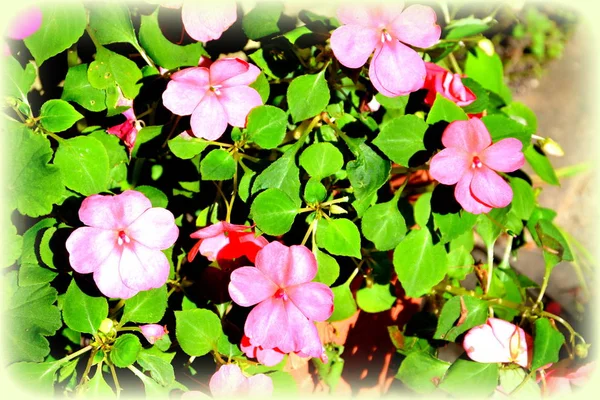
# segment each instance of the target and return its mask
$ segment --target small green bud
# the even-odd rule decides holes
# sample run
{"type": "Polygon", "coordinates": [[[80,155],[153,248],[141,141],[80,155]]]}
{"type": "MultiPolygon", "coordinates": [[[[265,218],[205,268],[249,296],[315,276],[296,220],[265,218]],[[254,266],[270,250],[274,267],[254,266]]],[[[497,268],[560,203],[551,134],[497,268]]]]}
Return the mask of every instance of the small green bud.
{"type": "Polygon", "coordinates": [[[560,157],[564,156],[564,151],[559,144],[550,138],[545,138],[544,140],[540,141],[540,145],[545,154],[551,155],[555,156],[560,157]]]}
{"type": "Polygon", "coordinates": [[[486,55],[490,56],[490,57],[494,55],[495,54],[495,50],[494,45],[489,39],[485,38],[483,39],[482,39],[477,43],[478,47],[484,51],[486,55]]]}
{"type": "Polygon", "coordinates": [[[577,357],[582,359],[587,358],[589,347],[592,345],[585,343],[587,344],[579,344],[575,346],[575,354],[577,357]]]}
{"type": "Polygon", "coordinates": [[[105,334],[109,334],[109,332],[113,329],[114,323],[112,319],[107,318],[102,321],[98,330],[103,333],[105,334]]]}

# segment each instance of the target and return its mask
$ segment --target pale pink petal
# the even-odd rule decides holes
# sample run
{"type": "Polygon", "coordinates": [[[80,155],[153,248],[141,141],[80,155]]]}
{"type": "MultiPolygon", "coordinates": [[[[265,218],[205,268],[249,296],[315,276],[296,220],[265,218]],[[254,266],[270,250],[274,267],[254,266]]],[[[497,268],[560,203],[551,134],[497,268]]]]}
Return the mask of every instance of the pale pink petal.
{"type": "Polygon", "coordinates": [[[154,344],[158,340],[159,340],[166,334],[165,327],[161,325],[155,324],[146,324],[139,327],[143,335],[150,344],[154,344]]]}
{"type": "Polygon", "coordinates": [[[349,68],[358,68],[364,65],[375,49],[380,39],[380,34],[377,29],[365,27],[358,25],[345,25],[336,29],[331,36],[331,47],[335,56],[341,64],[349,68]]]}
{"type": "Polygon", "coordinates": [[[318,335],[317,329],[314,323],[305,317],[302,313],[293,303],[289,301],[285,303],[288,317],[288,322],[291,335],[293,335],[294,349],[300,357],[320,357],[324,351],[322,343],[318,335]]]}
{"type": "Polygon", "coordinates": [[[520,140],[513,138],[506,138],[495,143],[481,152],[479,156],[482,162],[490,168],[497,171],[504,172],[512,172],[524,166],[525,160],[522,151],[522,143],[520,140]]]}
{"type": "Polygon", "coordinates": [[[201,67],[190,67],[182,70],[172,75],[166,89],[162,94],[163,104],[166,108],[175,114],[184,116],[192,114],[209,89],[210,85],[209,69],[201,67]]]}
{"type": "Polygon", "coordinates": [[[126,229],[125,233],[132,239],[151,249],[163,250],[172,246],[175,242],[179,234],[179,230],[175,223],[173,214],[169,211],[163,208],[150,208],[141,215],[126,229]]]}
{"type": "Polygon", "coordinates": [[[272,379],[264,374],[258,374],[248,378],[248,396],[253,397],[268,397],[272,396],[273,390],[273,384],[272,379]]]}
{"type": "Polygon", "coordinates": [[[286,292],[291,300],[302,313],[306,317],[310,320],[319,321],[323,321],[329,318],[333,311],[333,294],[330,288],[326,285],[322,283],[312,282],[309,282],[286,288],[286,292]]]}
{"type": "Polygon", "coordinates": [[[260,73],[260,69],[257,67],[239,58],[224,58],[216,61],[210,66],[210,80],[212,85],[220,85],[225,88],[243,85],[247,86],[255,81],[260,73]]]}
{"type": "Polygon", "coordinates": [[[258,252],[256,258],[256,267],[260,270],[277,285],[282,288],[312,281],[316,274],[317,270],[316,260],[312,252],[304,246],[294,246],[288,247],[278,242],[271,242],[258,252]]]}
{"type": "Polygon", "coordinates": [[[202,239],[219,235],[226,231],[231,232],[231,231],[238,232],[242,232],[251,229],[251,226],[233,224],[223,221],[205,227],[192,233],[190,236],[192,238],[202,239]]]}
{"type": "Polygon", "coordinates": [[[496,339],[506,350],[509,355],[510,362],[514,362],[526,368],[528,367],[530,357],[532,348],[532,339],[530,335],[526,334],[524,330],[513,324],[501,319],[495,318],[488,318],[486,324],[490,326],[493,334],[496,339]]]}
{"type": "Polygon", "coordinates": [[[69,253],[69,261],[72,268],[80,274],[90,273],[96,270],[108,257],[117,245],[118,232],[111,230],[107,230],[90,227],[80,227],[71,233],[66,242],[66,247],[69,253]]]}
{"type": "Polygon", "coordinates": [[[263,301],[272,296],[278,291],[278,286],[265,276],[261,271],[254,267],[241,267],[232,272],[231,277],[231,281],[228,287],[229,294],[234,302],[244,307],[248,307],[263,301]]]}
{"type": "Polygon", "coordinates": [[[225,80],[220,83],[221,86],[225,88],[239,86],[241,85],[246,86],[251,84],[255,82],[259,75],[260,75],[261,71],[257,66],[248,63],[248,68],[246,72],[232,77],[225,80]]]}
{"type": "Polygon", "coordinates": [[[119,274],[123,283],[128,287],[134,290],[139,291],[147,290],[160,287],[165,284],[168,278],[170,268],[169,263],[166,257],[160,250],[150,249],[135,241],[131,241],[129,244],[123,245],[123,251],[119,266],[119,274]]]}
{"type": "Polygon", "coordinates": [[[391,40],[377,46],[369,70],[369,77],[375,88],[385,96],[390,97],[395,97],[408,94],[422,88],[425,81],[426,73],[424,62],[418,54],[418,53],[406,46],[396,40],[391,40]]]}
{"type": "Polygon", "coordinates": [[[244,332],[248,337],[253,345],[259,345],[265,348],[279,348],[282,352],[287,353],[295,350],[293,334],[288,323],[288,316],[282,299],[277,299],[270,297],[257,305],[251,310],[246,320],[244,328],[244,332]]]}
{"type": "Polygon", "coordinates": [[[210,378],[209,385],[211,393],[214,398],[236,396],[245,395],[248,390],[248,380],[242,373],[240,367],[235,364],[228,364],[223,366],[210,378]]]}
{"type": "Polygon", "coordinates": [[[592,373],[596,370],[596,363],[595,361],[583,365],[578,368],[574,371],[567,374],[568,379],[570,379],[571,383],[578,386],[582,386],[588,383],[592,373]]]}
{"type": "Polygon", "coordinates": [[[6,34],[10,39],[20,40],[24,39],[36,32],[41,26],[43,17],[40,8],[36,6],[32,6],[26,10],[18,13],[16,18],[14,20],[9,22],[8,28],[6,34]]]}
{"type": "Polygon", "coordinates": [[[416,5],[411,5],[404,10],[401,15],[392,22],[392,32],[395,37],[401,41],[410,45],[422,48],[426,48],[434,45],[439,41],[441,33],[441,27],[436,24],[437,17],[435,12],[430,6],[416,5]]]}
{"type": "Polygon", "coordinates": [[[470,358],[474,361],[482,363],[506,363],[511,362],[510,352],[509,348],[505,347],[501,341],[500,343],[494,334],[491,326],[484,324],[470,329],[465,336],[463,342],[463,347],[470,358]]]}
{"type": "Polygon", "coordinates": [[[223,234],[221,235],[205,239],[200,242],[199,249],[200,254],[204,256],[210,261],[215,261],[217,258],[217,256],[222,249],[229,244],[229,238],[223,234]]]}
{"type": "Polygon", "coordinates": [[[285,356],[284,353],[276,349],[264,349],[260,347],[256,349],[256,359],[262,364],[266,366],[274,366],[278,364],[282,361],[285,356]]]}
{"type": "Polygon", "coordinates": [[[227,115],[225,111],[214,92],[209,91],[202,99],[193,112],[191,118],[190,122],[194,136],[210,140],[215,140],[221,137],[227,127],[227,115]]]}
{"type": "Polygon", "coordinates": [[[107,297],[127,299],[140,292],[125,285],[122,280],[119,271],[119,267],[121,259],[121,255],[123,247],[115,247],[104,262],[94,271],[93,278],[101,292],[107,297]]]}
{"type": "Polygon", "coordinates": [[[474,155],[476,155],[491,145],[491,138],[487,129],[481,120],[477,118],[471,118],[470,120],[464,121],[463,120],[451,122],[442,134],[442,142],[445,147],[451,147],[463,150],[474,155]]]}
{"type": "Polygon", "coordinates": [[[545,394],[546,393],[553,396],[560,395],[566,395],[572,393],[571,385],[570,380],[566,378],[561,376],[551,376],[546,378],[545,394]]]}
{"type": "Polygon", "coordinates": [[[262,100],[258,92],[254,89],[247,86],[236,86],[221,89],[218,98],[227,116],[227,121],[230,125],[240,127],[245,127],[248,114],[252,108],[259,106],[263,104],[262,100]]]}
{"type": "Polygon", "coordinates": [[[351,25],[358,25],[366,27],[380,28],[387,25],[401,14],[404,5],[404,1],[394,1],[396,2],[361,4],[356,3],[348,4],[339,7],[337,11],[337,15],[340,22],[351,25]]]}
{"type": "Polygon", "coordinates": [[[237,19],[236,2],[228,0],[222,0],[218,2],[185,1],[182,8],[182,19],[186,32],[197,41],[204,42],[220,38],[223,32],[227,30],[237,19]]]}
{"type": "Polygon", "coordinates": [[[128,190],[118,195],[92,195],[83,200],[79,213],[80,220],[86,225],[99,228],[119,230],[127,227],[145,211],[153,206],[151,203],[142,193],[132,190],[128,190]]]}
{"type": "Polygon", "coordinates": [[[471,193],[476,199],[485,204],[494,208],[501,208],[507,206],[512,200],[513,194],[510,185],[502,179],[499,175],[489,168],[484,165],[483,166],[474,170],[473,177],[471,184],[471,193]]]}
{"type": "Polygon", "coordinates": [[[472,169],[468,169],[463,176],[458,182],[455,188],[455,197],[459,204],[468,212],[475,214],[487,213],[487,212],[491,211],[491,207],[487,206],[476,199],[471,192],[471,182],[473,177],[473,173],[472,169]]]}
{"type": "Polygon", "coordinates": [[[433,178],[443,184],[448,185],[456,184],[471,166],[472,162],[472,157],[469,157],[469,154],[457,148],[446,148],[439,152],[431,159],[429,171],[433,178]]]}

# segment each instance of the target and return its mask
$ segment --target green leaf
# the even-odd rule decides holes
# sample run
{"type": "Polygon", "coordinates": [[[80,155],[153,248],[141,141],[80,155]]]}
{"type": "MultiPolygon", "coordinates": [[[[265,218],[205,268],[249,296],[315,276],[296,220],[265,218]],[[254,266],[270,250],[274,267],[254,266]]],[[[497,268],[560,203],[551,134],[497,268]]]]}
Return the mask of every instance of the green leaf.
{"type": "Polygon", "coordinates": [[[370,287],[365,287],[358,290],[356,294],[356,301],[360,309],[369,313],[376,313],[388,310],[394,305],[396,298],[393,294],[394,289],[391,284],[379,284],[375,283],[370,287]]]}
{"type": "Polygon", "coordinates": [[[168,197],[160,190],[152,186],[144,185],[139,186],[135,186],[135,190],[143,194],[151,201],[152,207],[166,208],[168,204],[168,197]]]}
{"type": "Polygon", "coordinates": [[[28,62],[24,70],[18,61],[13,56],[5,56],[2,74],[4,84],[4,96],[10,96],[21,99],[23,101],[27,101],[27,95],[36,79],[36,70],[34,66],[31,62],[28,62]]]}
{"type": "Polygon", "coordinates": [[[535,197],[532,186],[527,182],[520,178],[514,178],[512,177],[508,180],[513,191],[513,197],[511,211],[515,213],[517,217],[523,220],[528,220],[530,217],[535,207],[535,197]]]}
{"type": "Polygon", "coordinates": [[[243,17],[242,24],[242,28],[247,37],[252,40],[257,40],[275,33],[279,33],[278,21],[284,9],[284,4],[280,2],[259,2],[254,8],[243,17]]]}
{"type": "Polygon", "coordinates": [[[58,362],[32,363],[30,362],[22,362],[9,365],[6,369],[7,376],[10,376],[22,386],[27,388],[29,390],[33,390],[36,394],[41,395],[50,396],[54,395],[54,390],[55,374],[62,365],[62,363],[58,362]]]}
{"type": "Polygon", "coordinates": [[[95,398],[116,398],[115,394],[104,378],[101,368],[97,368],[95,374],[85,386],[86,391],[84,392],[88,396],[92,396],[95,398]]]}
{"type": "Polygon", "coordinates": [[[19,259],[20,264],[37,264],[41,261],[38,260],[39,244],[43,235],[47,229],[54,226],[57,221],[53,218],[44,218],[38,222],[24,233],[23,238],[22,254],[20,260],[19,259]]]}
{"type": "Polygon", "coordinates": [[[103,47],[99,47],[96,54],[96,59],[90,65],[88,69],[88,79],[91,85],[98,89],[107,89],[114,86],[115,84],[119,86],[126,98],[133,99],[138,95],[141,85],[139,82],[142,78],[142,73],[135,63],[122,55],[113,52],[103,47]]]}
{"type": "Polygon", "coordinates": [[[343,218],[335,219],[327,219],[323,218],[318,222],[316,234],[316,242],[318,246],[325,249],[335,255],[350,256],[362,259],[360,233],[357,227],[351,220],[343,218]]]}
{"type": "Polygon", "coordinates": [[[542,151],[538,146],[529,146],[524,152],[525,159],[531,166],[537,175],[543,180],[551,185],[560,186],[560,183],[553,167],[546,155],[542,151]]]}
{"type": "Polygon", "coordinates": [[[439,93],[436,93],[436,98],[430,111],[429,112],[426,120],[427,124],[432,125],[440,121],[452,122],[458,120],[468,120],[469,118],[463,109],[452,101],[446,98],[439,93]]]}
{"type": "Polygon", "coordinates": [[[475,101],[468,105],[461,108],[468,114],[480,113],[487,109],[490,102],[489,95],[487,91],[477,82],[467,77],[463,77],[461,80],[465,87],[469,88],[472,91],[476,98],[475,101]]]}
{"type": "Polygon", "coordinates": [[[194,309],[183,311],[175,311],[176,323],[176,336],[183,351],[190,356],[202,356],[217,348],[217,344],[222,332],[221,322],[216,314],[206,309],[194,309]]]}
{"type": "Polygon", "coordinates": [[[304,194],[304,200],[309,204],[321,203],[320,202],[324,201],[327,196],[327,190],[323,184],[322,184],[318,178],[310,178],[307,182],[305,187],[304,194]]]}
{"type": "Polygon", "coordinates": [[[528,379],[527,383],[523,386],[520,387],[518,391],[510,396],[525,399],[541,399],[541,389],[536,381],[534,376],[527,378],[528,373],[520,367],[516,369],[500,369],[499,373],[500,385],[504,393],[510,393],[522,384],[522,383],[526,378],[528,379]]]}
{"type": "Polygon", "coordinates": [[[97,42],[102,45],[117,43],[130,43],[135,47],[139,46],[135,34],[131,20],[129,10],[126,4],[121,4],[117,3],[110,6],[103,4],[92,4],[88,4],[89,12],[89,26],[97,42]]]}
{"type": "Polygon", "coordinates": [[[445,250],[442,244],[433,245],[431,235],[427,229],[413,230],[399,244],[394,251],[393,263],[399,280],[406,292],[407,296],[416,298],[428,293],[432,288],[443,279],[447,271],[447,258],[445,250]]]}
{"type": "Polygon", "coordinates": [[[244,171],[243,175],[239,183],[238,190],[238,195],[243,202],[247,202],[250,195],[251,190],[250,189],[252,181],[256,174],[253,170],[248,170],[244,171]]]}
{"type": "Polygon", "coordinates": [[[391,162],[382,158],[366,144],[361,143],[355,147],[351,147],[351,150],[356,157],[356,159],[347,163],[346,170],[355,195],[357,199],[366,199],[372,195],[387,182],[391,169],[391,162]]]}
{"type": "Polygon", "coordinates": [[[317,273],[313,281],[323,283],[330,286],[336,281],[340,273],[340,266],[334,258],[315,247],[313,250],[317,263],[318,267],[317,273]]]}
{"type": "Polygon", "coordinates": [[[23,237],[17,234],[17,228],[10,222],[9,218],[0,218],[2,232],[6,235],[4,236],[6,243],[5,251],[1,254],[0,268],[10,267],[15,261],[21,257],[23,245],[23,237]]]}
{"type": "Polygon", "coordinates": [[[60,168],[63,174],[65,184],[68,188],[87,196],[108,190],[109,176],[109,161],[107,151],[101,142],[94,138],[89,136],[79,136],[73,138],[60,141],[54,160],[54,164],[60,168]]]}
{"type": "Polygon", "coordinates": [[[521,102],[513,101],[508,105],[502,108],[501,111],[508,115],[512,119],[517,122],[529,128],[529,130],[533,133],[537,132],[538,127],[537,118],[535,114],[531,109],[521,102]]]}
{"type": "Polygon", "coordinates": [[[201,56],[206,54],[205,50],[200,42],[182,46],[174,44],[163,35],[158,22],[158,15],[161,8],[157,7],[156,11],[150,15],[142,15],[139,31],[139,40],[142,46],[146,51],[148,55],[157,65],[170,70],[180,67],[196,67],[201,56]]]}
{"type": "Polygon", "coordinates": [[[224,150],[220,149],[214,149],[203,158],[200,164],[200,172],[203,180],[227,180],[233,178],[237,165],[231,154],[224,150]]]}
{"type": "Polygon", "coordinates": [[[120,335],[115,342],[109,354],[111,362],[116,366],[120,368],[125,368],[131,365],[135,362],[142,347],[139,339],[135,334],[125,333],[127,334],[120,335]]]}
{"type": "Polygon", "coordinates": [[[409,97],[408,95],[403,96],[399,96],[391,98],[385,96],[380,93],[376,93],[375,98],[384,108],[391,110],[400,110],[404,111],[405,108],[408,103],[409,97]]]}
{"type": "Polygon", "coordinates": [[[40,122],[44,129],[50,132],[61,132],[68,129],[79,120],[83,118],[83,115],[76,111],[74,107],[64,100],[52,99],[43,104],[40,111],[40,122]]]}
{"type": "Polygon", "coordinates": [[[547,220],[541,219],[535,223],[534,229],[537,234],[533,237],[536,239],[536,244],[543,249],[543,254],[546,266],[546,268],[552,268],[562,260],[573,261],[573,256],[568,243],[562,234],[553,223],[547,220]]]}
{"type": "Polygon", "coordinates": [[[430,191],[422,194],[417,200],[414,206],[414,217],[415,221],[422,229],[426,227],[431,215],[431,199],[432,195],[430,191]]]}
{"type": "Polygon", "coordinates": [[[168,146],[175,156],[182,159],[191,159],[201,153],[208,146],[208,142],[202,139],[193,137],[187,134],[183,134],[183,133],[168,141],[168,146]]]}
{"type": "Polygon", "coordinates": [[[486,214],[480,214],[477,219],[476,231],[481,237],[487,248],[488,247],[492,247],[497,239],[504,230],[504,226],[507,220],[507,213],[510,208],[507,207],[503,208],[495,208],[486,214]]]}
{"type": "Polygon", "coordinates": [[[320,179],[327,177],[336,173],[343,167],[344,163],[343,157],[340,151],[335,146],[328,142],[323,142],[321,143],[314,143],[304,150],[301,155],[299,161],[300,165],[308,172],[310,176],[320,179]]]}
{"type": "Polygon", "coordinates": [[[499,365],[496,363],[479,363],[462,359],[458,359],[449,368],[443,380],[438,387],[456,397],[484,397],[488,396],[494,392],[498,384],[499,372],[499,365]]]}
{"type": "Polygon", "coordinates": [[[142,349],[138,355],[137,361],[144,370],[145,371],[150,371],[151,377],[163,386],[167,386],[171,384],[175,381],[174,369],[171,363],[176,353],[164,353],[154,346],[148,349],[142,349]]]}
{"type": "Polygon", "coordinates": [[[369,208],[364,214],[361,222],[361,226],[363,234],[366,238],[374,243],[377,250],[384,251],[390,250],[395,248],[405,236],[407,229],[405,221],[397,206],[397,198],[394,198],[388,202],[374,205],[369,208]]]}
{"type": "Polygon", "coordinates": [[[340,285],[332,288],[331,289],[333,294],[334,308],[333,313],[327,321],[332,322],[344,320],[351,317],[358,310],[356,302],[349,287],[350,283],[350,280],[340,285]]]}
{"type": "Polygon", "coordinates": [[[68,5],[47,3],[39,5],[42,12],[42,23],[39,29],[30,36],[24,39],[25,44],[30,51],[39,67],[48,59],[58,54],[71,47],[83,35],[87,22],[87,17],[85,9],[81,3],[71,4],[68,5]]]}
{"type": "Polygon", "coordinates": [[[230,358],[243,355],[243,353],[240,349],[238,345],[231,343],[227,335],[223,333],[219,339],[217,346],[220,353],[230,358]]]}
{"type": "Polygon", "coordinates": [[[258,76],[256,80],[248,86],[254,89],[258,92],[262,100],[263,104],[266,104],[269,98],[270,92],[270,85],[267,78],[266,79],[265,73],[261,72],[258,76]]]}
{"type": "Polygon", "coordinates": [[[20,213],[32,217],[36,217],[50,213],[53,205],[62,199],[64,191],[63,177],[59,168],[48,164],[53,155],[48,139],[41,135],[37,135],[23,125],[16,123],[12,124],[5,122],[7,134],[5,138],[6,148],[6,154],[11,154],[11,169],[6,173],[7,201],[7,206],[11,209],[17,208],[20,213]]]}
{"type": "Polygon", "coordinates": [[[459,280],[464,280],[469,273],[473,271],[474,260],[471,254],[471,251],[464,247],[452,248],[452,242],[451,244],[451,250],[448,254],[448,270],[447,275],[451,278],[459,280]]]}
{"type": "Polygon", "coordinates": [[[512,96],[509,89],[504,82],[504,75],[502,62],[497,52],[491,56],[487,55],[483,49],[475,47],[475,54],[469,52],[466,59],[464,71],[465,75],[479,83],[484,88],[500,96],[505,103],[508,104],[512,101],[512,96]]]}
{"type": "Polygon", "coordinates": [[[127,179],[127,164],[129,161],[129,156],[120,139],[114,135],[110,135],[105,131],[99,130],[87,135],[101,142],[107,152],[109,164],[109,188],[120,187],[120,183],[127,179]]]}
{"type": "Polygon", "coordinates": [[[301,206],[300,191],[299,167],[297,167],[295,158],[298,148],[293,147],[288,150],[276,161],[269,166],[257,176],[252,187],[252,194],[256,194],[262,190],[272,188],[279,189],[288,195],[297,207],[301,206]]]}
{"type": "Polygon", "coordinates": [[[556,363],[559,359],[559,353],[560,349],[565,342],[565,338],[557,329],[553,327],[549,319],[545,318],[538,318],[534,324],[534,343],[531,370],[535,370],[549,363],[556,363]]]}
{"type": "Polygon", "coordinates": [[[276,107],[268,105],[264,105],[252,109],[248,115],[247,120],[247,130],[248,140],[254,142],[264,149],[272,149],[277,147],[284,139],[287,129],[287,114],[282,110],[276,107]]]}
{"type": "Polygon", "coordinates": [[[454,296],[444,304],[440,315],[434,337],[434,339],[443,339],[451,342],[455,341],[458,336],[475,326],[481,325],[486,322],[488,315],[488,303],[471,296],[454,296]]]}
{"type": "Polygon", "coordinates": [[[105,103],[106,93],[102,90],[92,87],[87,77],[88,64],[81,64],[69,68],[65,79],[63,91],[61,97],[62,100],[75,102],[90,111],[97,112],[104,110],[106,107],[105,103]]]}
{"type": "Polygon", "coordinates": [[[163,287],[140,292],[131,298],[126,300],[125,303],[123,315],[120,322],[124,323],[128,321],[140,323],[157,323],[162,319],[167,307],[167,291],[166,286],[161,286],[163,287]]]}
{"type": "Polygon", "coordinates": [[[425,150],[424,138],[428,125],[421,119],[413,115],[406,115],[394,119],[383,125],[379,134],[373,142],[383,153],[396,163],[404,166],[408,166],[410,158],[416,153],[421,150],[425,150]]]}
{"type": "Polygon", "coordinates": [[[278,189],[270,188],[258,194],[253,202],[250,210],[250,214],[260,230],[270,235],[276,236],[281,235],[289,231],[298,212],[298,208],[286,193],[278,189]]]}
{"type": "Polygon", "coordinates": [[[294,78],[290,84],[287,91],[287,98],[289,109],[293,122],[296,123],[315,116],[322,112],[328,104],[330,99],[330,93],[327,83],[324,78],[325,68],[320,73],[312,75],[304,75],[294,78]]]}
{"type": "Polygon", "coordinates": [[[531,141],[531,136],[534,131],[511,119],[498,114],[494,114],[483,117],[482,120],[489,132],[494,143],[506,138],[515,138],[521,141],[523,145],[523,149],[530,147],[531,141]]]}
{"type": "Polygon", "coordinates": [[[108,316],[108,303],[104,297],[92,297],[82,292],[79,288],[74,278],[70,284],[65,295],[62,311],[65,324],[74,331],[92,334],[96,333],[101,323],[108,316]]]}
{"type": "Polygon", "coordinates": [[[444,28],[449,31],[448,32],[445,37],[445,39],[459,39],[470,36],[474,36],[478,34],[486,31],[489,27],[488,23],[483,20],[470,16],[465,18],[454,20],[444,28]]]}
{"type": "Polygon", "coordinates": [[[460,211],[456,213],[441,214],[433,212],[434,221],[436,228],[440,230],[441,238],[441,242],[446,243],[457,238],[472,228],[477,220],[477,216],[460,209],[460,211]]]}
{"type": "Polygon", "coordinates": [[[438,359],[424,352],[416,351],[410,353],[402,362],[396,376],[405,386],[417,393],[424,394],[432,393],[437,388],[437,384],[442,378],[451,364],[438,359]]]}
{"type": "Polygon", "coordinates": [[[266,376],[270,377],[273,383],[273,398],[280,398],[285,397],[298,392],[298,385],[294,377],[287,372],[281,371],[276,371],[271,373],[266,376]]]}

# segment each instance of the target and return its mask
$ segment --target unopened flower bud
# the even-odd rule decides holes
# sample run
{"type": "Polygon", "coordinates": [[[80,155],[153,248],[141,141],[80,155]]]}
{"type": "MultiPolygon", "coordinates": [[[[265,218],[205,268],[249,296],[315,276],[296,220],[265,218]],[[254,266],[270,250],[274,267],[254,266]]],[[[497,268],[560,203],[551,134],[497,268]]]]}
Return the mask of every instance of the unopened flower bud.
{"type": "Polygon", "coordinates": [[[490,57],[494,55],[495,54],[495,50],[494,45],[489,39],[485,38],[483,39],[482,39],[477,43],[478,47],[484,51],[486,55],[490,56],[490,57]]]}
{"type": "Polygon", "coordinates": [[[166,326],[162,326],[157,324],[149,324],[140,326],[141,331],[144,336],[150,344],[154,344],[156,341],[161,339],[164,335],[168,333],[166,326]]]}
{"type": "Polygon", "coordinates": [[[550,138],[545,138],[544,140],[540,142],[540,145],[545,154],[560,157],[564,156],[564,151],[559,144],[550,138]]]}
{"type": "Polygon", "coordinates": [[[589,344],[579,344],[575,346],[575,353],[577,357],[583,359],[583,358],[587,358],[588,354],[588,350],[591,345],[589,344]]]}
{"type": "Polygon", "coordinates": [[[112,319],[106,318],[101,323],[98,329],[101,332],[105,334],[109,334],[112,329],[113,329],[114,323],[112,319]]]}
{"type": "Polygon", "coordinates": [[[330,212],[333,214],[347,214],[347,211],[341,207],[335,204],[330,206],[330,212]]]}

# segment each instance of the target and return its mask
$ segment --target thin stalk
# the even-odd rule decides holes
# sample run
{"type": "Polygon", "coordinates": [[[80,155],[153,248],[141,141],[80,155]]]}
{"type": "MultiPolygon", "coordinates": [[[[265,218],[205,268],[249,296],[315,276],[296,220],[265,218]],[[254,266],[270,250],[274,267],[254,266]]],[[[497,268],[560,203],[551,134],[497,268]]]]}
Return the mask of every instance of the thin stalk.
{"type": "Polygon", "coordinates": [[[141,332],[141,329],[138,327],[119,327],[117,330],[118,332],[129,331],[137,332],[141,332]]]}
{"type": "Polygon", "coordinates": [[[536,371],[537,370],[532,370],[523,380],[514,390],[510,392],[509,397],[511,397],[521,389],[522,389],[529,380],[535,375],[536,371]]]}
{"type": "Polygon", "coordinates": [[[322,205],[320,206],[327,206],[340,203],[348,202],[349,198],[348,196],[344,196],[344,197],[336,199],[331,200],[320,204],[322,205]]]}
{"type": "Polygon", "coordinates": [[[308,228],[306,233],[301,243],[302,246],[304,246],[308,240],[308,239],[313,232],[315,228],[317,223],[318,223],[318,220],[315,216],[315,218],[311,223],[308,228]]]}
{"type": "Polygon", "coordinates": [[[549,283],[550,273],[551,275],[551,269],[546,267],[545,271],[541,288],[537,299],[532,309],[535,310],[541,302],[549,283]]]}
{"type": "Polygon", "coordinates": [[[88,374],[89,374],[96,352],[97,353],[98,349],[94,349],[90,355],[84,371],[80,380],[78,387],[80,387],[86,382],[89,380],[88,374]]]}
{"type": "Polygon", "coordinates": [[[494,254],[494,247],[495,241],[491,245],[487,247],[488,272],[486,288],[484,293],[488,293],[491,287],[491,284],[493,276],[494,254]]]}
{"type": "Polygon", "coordinates": [[[115,386],[117,399],[121,398],[120,397],[120,393],[122,389],[120,386],[119,381],[117,377],[116,371],[112,362],[107,362],[109,366],[111,373],[115,386]]]}
{"type": "Polygon", "coordinates": [[[148,56],[142,47],[138,45],[133,45],[140,54],[146,63],[151,67],[156,68],[156,66],[154,63],[148,56]]]}
{"type": "Polygon", "coordinates": [[[93,348],[92,344],[87,346],[79,350],[78,351],[64,357],[57,362],[62,363],[64,363],[70,361],[70,360],[79,356],[85,353],[93,348]]]}
{"type": "Polygon", "coordinates": [[[514,239],[513,237],[509,235],[507,241],[505,250],[501,263],[499,264],[499,268],[501,269],[505,269],[509,267],[509,260],[512,248],[512,244],[514,239]]]}
{"type": "Polygon", "coordinates": [[[229,223],[231,219],[231,215],[234,203],[237,195],[238,187],[238,165],[237,160],[238,162],[237,152],[235,157],[234,155],[234,159],[236,160],[236,164],[234,172],[233,181],[233,191],[232,196],[230,201],[227,205],[226,218],[226,222],[228,222],[229,223]]]}
{"type": "Polygon", "coordinates": [[[164,148],[166,147],[168,142],[171,138],[174,133],[176,128],[182,117],[180,116],[176,116],[173,126],[166,139],[165,140],[165,141],[161,147],[164,148]]]}
{"type": "Polygon", "coordinates": [[[125,303],[125,299],[121,299],[110,311],[109,315],[112,316],[114,316],[120,309],[124,307],[125,303]]]}
{"type": "Polygon", "coordinates": [[[448,59],[449,59],[453,69],[454,69],[455,73],[462,75],[462,71],[458,64],[458,63],[453,53],[451,53],[448,55],[448,59]]]}

